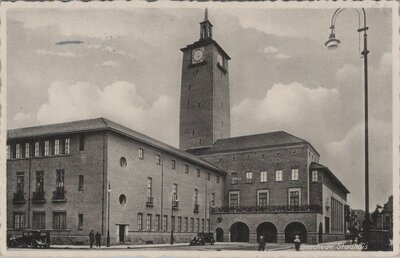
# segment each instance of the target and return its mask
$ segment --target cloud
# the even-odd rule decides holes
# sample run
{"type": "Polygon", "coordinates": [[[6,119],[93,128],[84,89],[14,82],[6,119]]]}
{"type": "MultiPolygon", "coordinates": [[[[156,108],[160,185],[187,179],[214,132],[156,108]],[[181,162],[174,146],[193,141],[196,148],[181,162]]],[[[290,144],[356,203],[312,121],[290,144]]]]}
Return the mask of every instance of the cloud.
{"type": "Polygon", "coordinates": [[[267,46],[269,47],[265,47],[263,52],[267,54],[276,53],[279,51],[274,47],[272,46],[267,46]]]}
{"type": "Polygon", "coordinates": [[[30,125],[32,125],[32,122],[34,122],[34,118],[30,115],[32,114],[28,114],[21,112],[17,112],[11,119],[11,123],[13,124],[13,128],[24,127],[30,125]]]}
{"type": "Polygon", "coordinates": [[[279,53],[274,56],[274,58],[278,60],[282,60],[289,59],[290,57],[290,56],[284,53],[279,53]]]}
{"type": "Polygon", "coordinates": [[[57,81],[52,83],[48,90],[48,101],[41,105],[37,114],[37,119],[41,124],[62,122],[99,117],[105,117],[114,121],[120,123],[145,134],[170,144],[177,145],[178,134],[178,106],[169,96],[162,96],[150,103],[143,97],[139,93],[136,86],[130,82],[118,81],[103,88],[103,89],[87,82],[78,82],[72,85],[62,81],[57,81]]]}
{"type": "Polygon", "coordinates": [[[106,60],[108,61],[104,61],[101,65],[102,66],[117,67],[119,66],[119,63],[116,62],[111,60],[106,60]]]}
{"type": "Polygon", "coordinates": [[[58,52],[47,50],[41,49],[37,49],[39,50],[35,50],[35,53],[39,55],[48,55],[64,57],[77,57],[78,55],[70,51],[64,52],[58,52]]]}
{"type": "Polygon", "coordinates": [[[274,59],[281,60],[289,59],[291,57],[285,53],[282,52],[277,49],[276,47],[272,46],[268,46],[264,48],[263,53],[267,54],[268,55],[272,55],[274,59]]]}

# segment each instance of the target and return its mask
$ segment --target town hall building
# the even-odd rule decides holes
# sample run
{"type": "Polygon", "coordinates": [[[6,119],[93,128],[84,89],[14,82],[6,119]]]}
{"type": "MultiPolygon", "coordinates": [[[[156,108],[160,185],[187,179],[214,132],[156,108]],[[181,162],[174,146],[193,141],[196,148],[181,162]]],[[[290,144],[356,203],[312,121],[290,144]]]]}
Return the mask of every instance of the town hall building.
{"type": "Polygon", "coordinates": [[[200,24],[200,39],[182,48],[183,55],[180,106],[179,149],[164,143],[104,118],[93,119],[9,130],[7,136],[7,230],[16,234],[25,229],[37,229],[50,230],[52,243],[85,244],[88,240],[88,232],[92,229],[101,233],[105,243],[106,235],[110,236],[111,244],[136,244],[169,243],[172,237],[175,242],[187,242],[199,232],[213,232],[217,241],[244,242],[256,242],[262,235],[267,242],[293,242],[295,235],[299,235],[303,243],[316,243],[344,239],[346,228],[345,215],[347,208],[347,189],[329,168],[319,163],[320,155],[309,142],[286,132],[281,131],[235,137],[230,136],[229,54],[213,39],[212,26],[206,11],[205,19],[200,24]]]}

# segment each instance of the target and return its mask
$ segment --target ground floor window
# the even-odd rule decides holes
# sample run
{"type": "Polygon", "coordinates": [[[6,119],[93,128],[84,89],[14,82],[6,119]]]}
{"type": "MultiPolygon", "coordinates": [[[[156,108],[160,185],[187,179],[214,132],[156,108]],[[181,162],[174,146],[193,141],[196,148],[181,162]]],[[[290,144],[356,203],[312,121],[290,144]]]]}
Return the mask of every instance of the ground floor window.
{"type": "Polygon", "coordinates": [[[33,212],[32,224],[32,228],[37,229],[45,229],[45,212],[33,212]]]}
{"type": "Polygon", "coordinates": [[[155,230],[158,231],[160,230],[160,215],[156,215],[155,224],[155,230]]]}
{"type": "Polygon", "coordinates": [[[53,212],[53,229],[66,229],[66,212],[53,212]]]}
{"type": "Polygon", "coordinates": [[[20,229],[25,228],[25,213],[19,212],[15,212],[14,215],[14,228],[16,229],[20,229]]]}
{"type": "Polygon", "coordinates": [[[163,230],[165,233],[168,229],[167,227],[168,223],[167,225],[168,221],[167,217],[168,219],[167,215],[164,215],[163,220],[163,225],[162,223],[163,230]]]}

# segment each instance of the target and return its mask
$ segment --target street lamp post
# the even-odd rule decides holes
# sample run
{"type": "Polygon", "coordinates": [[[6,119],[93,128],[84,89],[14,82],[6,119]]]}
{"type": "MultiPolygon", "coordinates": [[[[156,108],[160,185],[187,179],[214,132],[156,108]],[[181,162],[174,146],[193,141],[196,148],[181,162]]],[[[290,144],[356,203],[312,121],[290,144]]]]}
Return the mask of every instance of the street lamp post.
{"type": "Polygon", "coordinates": [[[173,218],[174,202],[174,195],[172,196],[171,211],[171,229],[170,244],[173,245],[174,243],[174,228],[175,224],[174,226],[175,222],[174,223],[173,218]]]}
{"type": "Polygon", "coordinates": [[[107,223],[107,238],[106,242],[107,240],[106,246],[109,247],[110,247],[110,230],[109,232],[110,224],[110,198],[111,190],[110,183],[109,183],[107,192],[108,194],[108,206],[107,223]]]}
{"type": "MultiPolygon", "coordinates": [[[[364,147],[365,155],[365,211],[363,225],[365,237],[365,242],[367,245],[370,238],[370,227],[369,200],[369,162],[368,139],[368,54],[369,52],[367,48],[367,31],[368,29],[366,19],[366,13],[364,8],[361,8],[363,16],[363,23],[364,27],[357,29],[358,33],[363,32],[363,50],[361,54],[364,60],[364,104],[365,136],[365,149],[364,147]]],[[[328,40],[325,44],[326,47],[331,50],[336,49],[341,42],[335,37],[335,22],[338,15],[346,8],[337,8],[332,17],[330,29],[331,29],[331,33],[328,40]]],[[[360,18],[360,12],[356,9],[356,10],[360,18]]]]}

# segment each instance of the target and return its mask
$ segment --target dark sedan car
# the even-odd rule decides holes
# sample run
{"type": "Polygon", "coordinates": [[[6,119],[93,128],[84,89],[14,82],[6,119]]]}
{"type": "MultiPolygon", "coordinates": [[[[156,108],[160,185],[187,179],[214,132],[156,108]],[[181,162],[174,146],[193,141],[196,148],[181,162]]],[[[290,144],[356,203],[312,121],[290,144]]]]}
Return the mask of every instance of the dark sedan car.
{"type": "Polygon", "coordinates": [[[32,248],[49,248],[50,246],[50,234],[48,231],[38,230],[26,230],[22,232],[22,235],[13,234],[12,235],[10,231],[8,234],[7,241],[7,246],[11,248],[19,248],[23,247],[32,248]]]}

